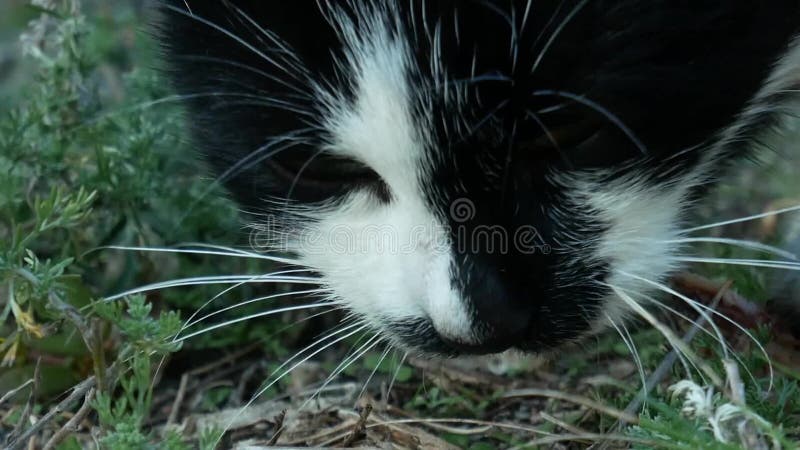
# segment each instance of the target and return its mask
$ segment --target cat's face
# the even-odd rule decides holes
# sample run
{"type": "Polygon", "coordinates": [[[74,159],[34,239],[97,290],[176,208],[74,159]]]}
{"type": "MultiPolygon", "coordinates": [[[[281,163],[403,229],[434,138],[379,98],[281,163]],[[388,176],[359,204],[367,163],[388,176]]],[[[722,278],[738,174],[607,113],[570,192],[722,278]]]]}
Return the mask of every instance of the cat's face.
{"type": "Polygon", "coordinates": [[[770,65],[786,51],[797,9],[790,0],[771,3],[733,1],[710,5],[672,1],[518,1],[338,2],[186,1],[167,1],[161,35],[176,88],[186,97],[196,143],[254,220],[258,250],[290,251],[301,264],[316,271],[334,299],[397,344],[432,354],[483,353],[506,349],[543,350],[584,336],[625,313],[611,286],[636,298],[674,270],[682,213],[723,159],[738,149],[733,143],[770,118],[748,107],[770,75],[770,65]]]}

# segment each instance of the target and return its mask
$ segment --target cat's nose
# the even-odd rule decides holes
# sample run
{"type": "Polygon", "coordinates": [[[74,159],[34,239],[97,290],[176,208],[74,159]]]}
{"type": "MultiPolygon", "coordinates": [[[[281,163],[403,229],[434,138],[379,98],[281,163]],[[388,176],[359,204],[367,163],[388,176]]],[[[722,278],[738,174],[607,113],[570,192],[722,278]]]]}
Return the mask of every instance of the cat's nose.
{"type": "Polygon", "coordinates": [[[473,324],[473,333],[476,338],[469,343],[462,343],[444,338],[445,343],[461,353],[480,354],[497,353],[522,344],[529,331],[533,313],[531,304],[527,299],[512,293],[507,284],[499,274],[484,273],[481,277],[466,285],[463,294],[472,312],[473,324]]]}

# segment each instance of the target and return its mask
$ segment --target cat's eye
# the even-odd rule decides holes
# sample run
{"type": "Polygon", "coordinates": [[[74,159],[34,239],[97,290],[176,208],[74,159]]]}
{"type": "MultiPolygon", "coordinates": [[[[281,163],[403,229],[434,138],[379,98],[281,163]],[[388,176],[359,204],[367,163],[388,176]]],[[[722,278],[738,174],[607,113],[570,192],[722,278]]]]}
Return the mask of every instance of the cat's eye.
{"type": "Polygon", "coordinates": [[[539,122],[535,138],[521,141],[518,147],[523,157],[548,160],[553,159],[560,160],[573,169],[578,163],[573,161],[576,151],[596,137],[600,129],[595,122],[584,120],[567,122],[557,126],[547,126],[539,122]],[[541,132],[543,128],[547,132],[541,132]]]}
{"type": "Polygon", "coordinates": [[[613,126],[591,119],[585,119],[564,123],[558,126],[548,127],[546,133],[542,133],[533,140],[523,146],[526,153],[540,157],[549,157],[562,161],[565,166],[572,169],[584,169],[608,167],[642,155],[639,147],[620,130],[613,126]]]}
{"type": "Polygon", "coordinates": [[[353,159],[336,155],[310,148],[297,148],[280,154],[268,160],[267,164],[276,180],[285,188],[284,196],[290,199],[305,202],[321,201],[341,195],[355,188],[370,188],[384,201],[388,196],[388,188],[376,172],[364,164],[353,159]]]}
{"type": "Polygon", "coordinates": [[[598,124],[585,120],[578,122],[571,123],[552,129],[548,129],[548,133],[543,134],[533,141],[532,146],[536,149],[557,149],[555,150],[574,148],[586,141],[590,139],[598,133],[598,124]]]}

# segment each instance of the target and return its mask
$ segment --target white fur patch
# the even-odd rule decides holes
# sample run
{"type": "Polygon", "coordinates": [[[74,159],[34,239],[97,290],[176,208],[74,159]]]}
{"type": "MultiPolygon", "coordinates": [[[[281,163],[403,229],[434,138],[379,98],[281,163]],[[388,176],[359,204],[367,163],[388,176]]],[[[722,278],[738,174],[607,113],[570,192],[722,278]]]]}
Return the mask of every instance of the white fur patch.
{"type": "MultiPolygon", "coordinates": [[[[331,137],[327,151],[353,158],[367,165],[379,175],[389,188],[393,200],[382,204],[368,192],[355,192],[334,208],[314,214],[316,220],[305,230],[302,240],[291,243],[303,264],[322,273],[324,282],[338,300],[379,330],[386,318],[397,321],[429,318],[438,333],[456,341],[473,342],[470,318],[461,299],[450,278],[452,259],[448,232],[427,205],[420,180],[425,176],[427,142],[424,131],[417,129],[410,110],[414,100],[407,82],[409,63],[407,43],[389,31],[390,24],[378,18],[366,22],[359,31],[344,27],[342,33],[347,45],[346,67],[356,92],[352,107],[343,101],[328,101],[329,111],[325,125],[331,137]]],[[[326,92],[322,96],[329,99],[339,98],[337,93],[326,92]]]]}
{"type": "MultiPolygon", "coordinates": [[[[597,248],[590,254],[577,254],[574,256],[601,263],[608,263],[610,272],[605,282],[622,290],[643,294],[653,292],[652,286],[631,276],[639,277],[659,283],[664,282],[667,275],[679,267],[676,258],[680,249],[673,241],[679,237],[680,213],[685,209],[687,192],[700,181],[696,171],[687,175],[676,185],[666,187],[662,185],[650,186],[642,180],[631,177],[618,179],[611,183],[600,183],[595,176],[573,176],[566,184],[573,200],[588,208],[594,220],[607,224],[609,228],[592,242],[597,248]]],[[[593,331],[598,331],[626,316],[629,309],[622,300],[613,295],[604,300],[603,312],[598,319],[593,331]]],[[[638,295],[632,294],[636,300],[638,295]]]]}

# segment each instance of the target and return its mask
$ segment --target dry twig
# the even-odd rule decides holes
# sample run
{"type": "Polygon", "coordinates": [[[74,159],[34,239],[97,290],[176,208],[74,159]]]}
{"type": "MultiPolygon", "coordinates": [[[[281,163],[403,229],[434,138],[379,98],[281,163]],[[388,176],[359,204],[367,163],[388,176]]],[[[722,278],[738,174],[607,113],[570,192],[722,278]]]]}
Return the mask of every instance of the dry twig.
{"type": "MultiPolygon", "coordinates": [[[[59,415],[66,410],[76,401],[80,398],[86,395],[89,390],[96,387],[96,378],[92,376],[74,386],[71,393],[67,397],[52,408],[34,424],[20,436],[9,444],[6,450],[18,450],[24,447],[25,443],[32,437],[41,431],[42,428],[52,421],[59,415]]],[[[117,362],[104,371],[109,375],[109,379],[115,378],[117,367],[117,362]]]]}
{"type": "Polygon", "coordinates": [[[80,428],[80,424],[92,409],[92,400],[96,391],[96,388],[90,388],[84,398],[84,402],[80,408],[72,418],[50,438],[44,446],[42,450],[52,450],[69,435],[76,432],[80,428]]]}
{"type": "Polygon", "coordinates": [[[20,392],[30,385],[34,383],[34,379],[31,378],[18,387],[13,389],[9,391],[0,398],[0,405],[3,405],[7,401],[8,401],[15,396],[20,392]]]}
{"type": "Polygon", "coordinates": [[[33,385],[27,401],[17,423],[12,431],[8,436],[5,443],[11,443],[10,447],[16,442],[25,442],[29,439],[24,434],[20,437],[25,426],[30,420],[33,408],[38,391],[41,378],[40,373],[41,357],[37,361],[34,371],[33,380],[33,385]]]}
{"type": "Polygon", "coordinates": [[[267,444],[269,446],[274,446],[277,442],[284,430],[284,420],[286,416],[287,411],[283,410],[275,417],[274,421],[275,423],[274,428],[275,430],[272,437],[270,439],[267,444]]]}
{"type": "Polygon", "coordinates": [[[359,414],[359,419],[353,428],[351,432],[345,440],[342,445],[345,447],[349,447],[363,434],[366,429],[366,423],[373,408],[372,404],[368,403],[362,408],[359,414]]]}
{"type": "Polygon", "coordinates": [[[170,411],[166,424],[171,425],[175,423],[177,419],[181,406],[185,397],[186,392],[190,374],[189,372],[182,374],[180,381],[178,390],[172,405],[170,411]]]}
{"type": "Polygon", "coordinates": [[[502,398],[531,397],[542,397],[565,401],[586,407],[593,410],[600,412],[612,417],[634,424],[638,423],[638,417],[600,403],[585,397],[554,390],[531,388],[510,391],[504,394],[502,398]]]}

